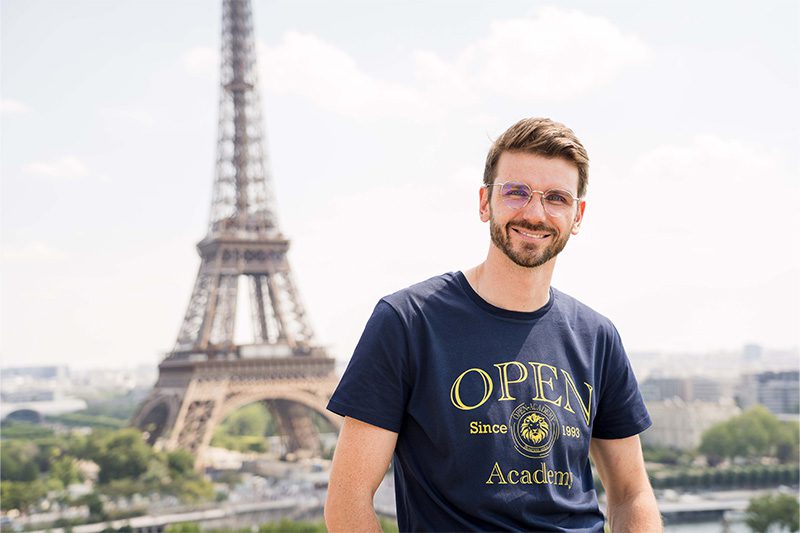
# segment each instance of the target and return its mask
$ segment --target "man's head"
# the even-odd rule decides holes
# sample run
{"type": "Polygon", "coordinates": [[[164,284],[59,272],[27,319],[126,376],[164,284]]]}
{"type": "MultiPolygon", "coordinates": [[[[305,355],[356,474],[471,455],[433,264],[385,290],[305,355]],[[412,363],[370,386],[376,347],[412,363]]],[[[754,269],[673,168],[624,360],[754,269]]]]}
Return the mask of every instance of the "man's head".
{"type": "Polygon", "coordinates": [[[513,262],[522,267],[535,268],[551,262],[563,249],[571,234],[577,234],[586,204],[581,199],[585,193],[588,176],[588,157],[583,147],[571,130],[548,119],[525,119],[514,125],[497,139],[487,157],[480,205],[481,219],[490,223],[490,235],[494,247],[513,262]],[[499,193],[491,194],[496,187],[499,193]]]}
{"type": "MultiPolygon", "coordinates": [[[[487,156],[484,173],[484,185],[490,186],[495,182],[498,161],[502,152],[520,152],[534,154],[550,158],[560,158],[572,163],[578,168],[578,184],[577,195],[581,198],[585,195],[588,183],[588,167],[589,159],[585,149],[572,130],[562,124],[547,118],[528,118],[519,121],[503,133],[494,143],[487,156]]],[[[489,192],[491,197],[491,186],[489,192]]]]}

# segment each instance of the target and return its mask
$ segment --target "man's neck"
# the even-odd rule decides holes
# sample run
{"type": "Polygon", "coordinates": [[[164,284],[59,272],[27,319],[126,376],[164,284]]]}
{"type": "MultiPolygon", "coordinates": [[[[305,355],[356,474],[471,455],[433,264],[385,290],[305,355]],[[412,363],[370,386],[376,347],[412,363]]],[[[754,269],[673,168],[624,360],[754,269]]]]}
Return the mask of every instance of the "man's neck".
{"type": "Polygon", "coordinates": [[[464,273],[471,286],[479,296],[492,305],[505,309],[515,311],[529,312],[534,311],[546,305],[549,299],[549,289],[555,263],[555,258],[540,266],[535,268],[522,267],[514,263],[497,248],[491,244],[487,260],[475,267],[468,269],[464,273]]]}

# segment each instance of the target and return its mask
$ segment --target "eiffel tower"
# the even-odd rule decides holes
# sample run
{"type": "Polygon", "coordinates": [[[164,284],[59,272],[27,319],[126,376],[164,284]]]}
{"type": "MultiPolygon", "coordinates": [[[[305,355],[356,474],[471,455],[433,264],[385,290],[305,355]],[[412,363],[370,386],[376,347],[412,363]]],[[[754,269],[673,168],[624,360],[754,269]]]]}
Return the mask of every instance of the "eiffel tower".
{"type": "Polygon", "coordinates": [[[249,0],[223,0],[223,19],[217,161],[208,234],[197,245],[201,261],[188,307],[174,347],[159,365],[159,380],[132,419],[132,424],[147,432],[149,442],[164,449],[185,448],[195,455],[198,467],[215,428],[235,409],[254,402],[264,402],[279,426],[285,451],[318,454],[322,446],[310,417],[313,410],[329,420],[337,430],[342,422],[324,408],[335,387],[334,361],[323,348],[315,344],[313,332],[299,297],[287,258],[289,241],[279,229],[271,183],[265,163],[251,6],[249,0]],[[234,335],[239,288],[246,285],[249,290],[253,338],[252,344],[235,344],[234,335]]]}

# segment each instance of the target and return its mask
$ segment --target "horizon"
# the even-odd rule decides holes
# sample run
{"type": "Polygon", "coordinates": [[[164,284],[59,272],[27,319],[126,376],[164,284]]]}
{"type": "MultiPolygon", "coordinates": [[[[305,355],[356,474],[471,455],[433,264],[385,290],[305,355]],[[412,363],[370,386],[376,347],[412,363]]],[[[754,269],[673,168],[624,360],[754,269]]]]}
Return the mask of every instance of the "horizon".
{"type": "MultiPolygon", "coordinates": [[[[635,366],[638,359],[644,356],[673,356],[690,357],[702,355],[715,355],[727,357],[745,357],[744,350],[749,344],[759,346],[765,354],[776,353],[787,355],[800,355],[800,347],[796,346],[781,347],[761,345],[757,343],[749,343],[737,349],[712,349],[708,351],[695,352],[687,351],[636,351],[628,350],[627,355],[635,366]]],[[[158,370],[156,365],[145,362],[140,362],[132,365],[93,364],[89,366],[85,366],[79,363],[44,363],[32,365],[10,365],[0,362],[0,372],[10,369],[63,368],[68,370],[87,371],[92,370],[105,371],[133,371],[147,369],[158,370]]],[[[787,365],[786,370],[800,370],[800,359],[794,361],[790,369],[787,365]]],[[[336,359],[337,369],[347,364],[348,359],[336,359]]]]}

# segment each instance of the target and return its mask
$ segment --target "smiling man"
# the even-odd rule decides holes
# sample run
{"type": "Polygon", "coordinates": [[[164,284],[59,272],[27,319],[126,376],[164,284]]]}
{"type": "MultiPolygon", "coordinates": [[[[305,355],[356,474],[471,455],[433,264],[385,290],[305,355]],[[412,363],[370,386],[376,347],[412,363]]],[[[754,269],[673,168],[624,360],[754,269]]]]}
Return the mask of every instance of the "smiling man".
{"type": "Polygon", "coordinates": [[[398,523],[401,531],[604,531],[604,516],[599,510],[589,457],[593,459],[607,493],[607,513],[612,531],[661,532],[660,516],[644,467],[638,434],[651,424],[618,333],[609,320],[550,285],[557,256],[582,225],[588,176],[588,155],[570,128],[546,118],[520,120],[495,141],[487,157],[479,205],[480,219],[490,225],[491,244],[485,261],[472,269],[441,275],[380,299],[328,408],[345,417],[334,457],[324,515],[330,532],[381,531],[371,501],[393,457],[398,523]]]}

